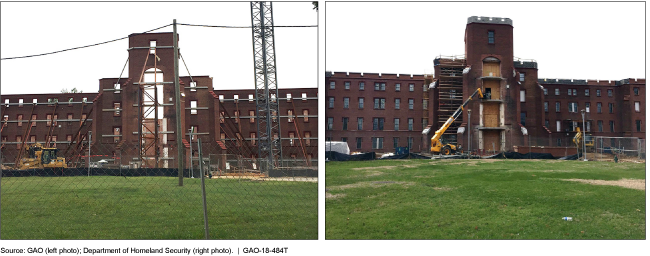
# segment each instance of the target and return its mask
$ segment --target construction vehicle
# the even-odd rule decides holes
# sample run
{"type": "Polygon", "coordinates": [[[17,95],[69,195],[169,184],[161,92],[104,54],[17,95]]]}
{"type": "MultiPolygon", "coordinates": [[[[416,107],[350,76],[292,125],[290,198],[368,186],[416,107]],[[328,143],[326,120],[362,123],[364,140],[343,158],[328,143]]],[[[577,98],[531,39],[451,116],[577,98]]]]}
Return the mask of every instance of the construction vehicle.
{"type": "Polygon", "coordinates": [[[449,118],[435,133],[431,140],[431,150],[430,148],[432,154],[438,154],[449,155],[454,154],[458,151],[460,151],[460,147],[449,143],[445,143],[441,139],[443,134],[449,127],[463,112],[464,108],[475,95],[478,94],[480,99],[484,97],[481,88],[477,88],[477,89],[449,118]]]}
{"type": "Polygon", "coordinates": [[[17,169],[22,170],[32,169],[53,168],[59,169],[68,168],[64,157],[57,157],[58,149],[56,148],[44,148],[40,143],[36,143],[28,149],[28,157],[20,159],[17,165],[17,169]]]}
{"type": "Polygon", "coordinates": [[[585,136],[585,147],[589,149],[593,148],[594,144],[594,141],[592,136],[584,135],[581,131],[579,127],[576,127],[576,134],[573,139],[573,141],[576,146],[579,153],[583,152],[583,145],[582,147],[583,140],[582,136],[585,136]]]}

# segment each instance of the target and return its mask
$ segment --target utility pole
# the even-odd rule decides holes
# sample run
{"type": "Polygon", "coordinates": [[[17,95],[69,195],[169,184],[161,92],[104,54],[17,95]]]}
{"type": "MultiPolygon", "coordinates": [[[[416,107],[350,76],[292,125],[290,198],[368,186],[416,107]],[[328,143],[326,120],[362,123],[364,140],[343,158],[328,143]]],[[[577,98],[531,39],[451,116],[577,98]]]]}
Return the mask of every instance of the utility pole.
{"type": "Polygon", "coordinates": [[[181,100],[179,79],[178,44],[177,28],[176,23],[176,18],[173,21],[173,39],[174,61],[174,76],[175,94],[176,102],[175,100],[176,123],[176,132],[177,150],[178,172],[179,186],[183,186],[183,169],[184,171],[183,158],[184,154],[183,153],[184,149],[182,141],[183,137],[182,134],[181,121],[181,100]]]}
{"type": "Polygon", "coordinates": [[[467,110],[468,116],[468,151],[469,157],[471,160],[471,109],[469,109],[467,110]]]}
{"type": "Polygon", "coordinates": [[[586,152],[586,138],[585,121],[585,109],[582,109],[581,111],[583,123],[583,151],[584,161],[587,161],[586,152]]]}

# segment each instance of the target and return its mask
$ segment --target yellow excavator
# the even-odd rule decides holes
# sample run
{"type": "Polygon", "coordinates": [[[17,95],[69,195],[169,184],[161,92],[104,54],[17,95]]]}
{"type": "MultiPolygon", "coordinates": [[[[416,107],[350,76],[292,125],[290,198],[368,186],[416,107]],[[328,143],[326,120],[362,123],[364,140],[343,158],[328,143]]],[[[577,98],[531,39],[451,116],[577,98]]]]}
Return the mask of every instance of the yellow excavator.
{"type": "Polygon", "coordinates": [[[577,132],[573,139],[573,141],[577,148],[578,152],[582,152],[583,151],[583,147],[582,145],[583,141],[582,136],[586,136],[585,139],[585,144],[586,148],[591,148],[594,146],[594,142],[591,136],[584,135],[581,131],[579,127],[576,127],[576,132],[577,132]]]}
{"type": "Polygon", "coordinates": [[[455,145],[442,142],[441,138],[444,133],[449,127],[462,113],[465,107],[473,97],[477,94],[479,95],[479,99],[484,97],[481,88],[477,88],[477,90],[461,105],[443,125],[436,131],[434,135],[431,139],[431,150],[430,148],[432,154],[441,154],[448,155],[455,154],[459,148],[455,145]]]}
{"type": "Polygon", "coordinates": [[[28,149],[28,155],[26,158],[22,158],[18,163],[17,168],[20,170],[34,169],[49,168],[58,168],[56,169],[68,168],[64,157],[57,157],[58,149],[56,148],[44,148],[40,143],[36,143],[28,149]]]}

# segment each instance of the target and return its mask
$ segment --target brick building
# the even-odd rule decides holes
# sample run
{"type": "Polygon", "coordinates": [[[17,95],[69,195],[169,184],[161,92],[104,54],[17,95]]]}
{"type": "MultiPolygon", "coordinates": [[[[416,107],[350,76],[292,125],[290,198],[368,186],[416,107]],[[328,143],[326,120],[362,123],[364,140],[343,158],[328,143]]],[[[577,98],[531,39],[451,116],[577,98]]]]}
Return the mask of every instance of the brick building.
{"type": "Polygon", "coordinates": [[[481,87],[486,97],[482,99],[475,98],[465,107],[462,115],[453,123],[442,138],[448,142],[456,142],[465,149],[488,151],[510,151],[522,146],[566,147],[574,146],[571,141],[575,134],[575,127],[583,125],[580,110],[586,109],[585,126],[588,133],[594,136],[634,137],[645,138],[645,79],[626,79],[611,81],[537,78],[538,65],[534,60],[522,60],[514,57],[512,20],[505,18],[468,17],[465,33],[465,52],[463,56],[438,57],[434,59],[434,74],[414,75],[403,75],[348,72],[326,72],[326,136],[328,140],[347,140],[352,151],[393,152],[395,147],[409,146],[414,152],[428,152],[431,136],[476,89],[481,87]],[[471,143],[467,137],[467,128],[471,128],[471,143]]]}
{"type": "MultiPolygon", "coordinates": [[[[121,164],[151,167],[174,168],[175,162],[177,139],[182,139],[186,148],[189,142],[188,129],[194,128],[195,135],[193,139],[201,138],[205,148],[215,149],[209,153],[232,154],[234,149],[246,148],[251,152],[243,157],[257,157],[255,116],[254,90],[214,90],[211,76],[190,76],[179,77],[182,94],[182,114],[178,118],[175,111],[173,33],[150,33],[145,34],[133,34],[129,36],[129,49],[128,77],[99,79],[98,93],[41,94],[2,95],[2,161],[6,164],[13,163],[19,147],[25,139],[27,145],[37,142],[44,144],[48,141],[70,160],[80,141],[85,141],[88,131],[92,132],[92,152],[101,152],[102,157],[115,157],[118,151],[122,153],[121,164]],[[176,137],[176,118],[182,119],[181,138],[176,137]],[[26,129],[31,116],[34,121],[31,130],[26,129]],[[220,118],[225,111],[232,119],[220,118]],[[242,97],[238,101],[234,99],[236,94],[242,97]]],[[[280,113],[281,141],[289,149],[282,153],[284,158],[317,159],[316,141],[312,139],[318,137],[317,120],[317,88],[300,88],[296,89],[279,89],[280,113]]]]}

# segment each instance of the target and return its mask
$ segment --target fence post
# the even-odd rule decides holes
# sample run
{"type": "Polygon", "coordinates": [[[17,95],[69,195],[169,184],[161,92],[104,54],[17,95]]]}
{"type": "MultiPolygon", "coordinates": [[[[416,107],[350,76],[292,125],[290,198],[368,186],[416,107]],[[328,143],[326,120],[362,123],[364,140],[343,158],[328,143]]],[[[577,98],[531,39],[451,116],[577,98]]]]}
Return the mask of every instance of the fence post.
{"type": "Polygon", "coordinates": [[[208,221],[207,214],[206,192],[205,189],[205,178],[202,161],[203,163],[201,144],[201,140],[202,139],[198,138],[198,146],[199,164],[201,179],[202,193],[203,205],[204,219],[205,239],[209,239],[208,221]]]}

